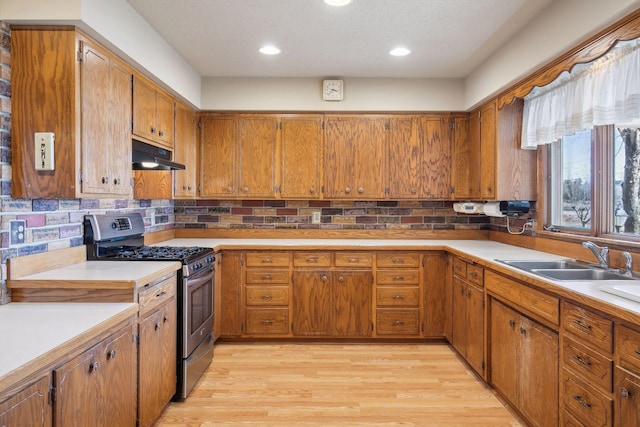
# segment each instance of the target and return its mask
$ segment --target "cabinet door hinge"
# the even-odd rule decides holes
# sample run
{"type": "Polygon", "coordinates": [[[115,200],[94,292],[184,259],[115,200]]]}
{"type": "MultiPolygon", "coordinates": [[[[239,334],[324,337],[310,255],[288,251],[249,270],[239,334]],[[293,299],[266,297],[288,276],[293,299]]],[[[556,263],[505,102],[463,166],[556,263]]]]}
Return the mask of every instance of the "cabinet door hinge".
{"type": "Polygon", "coordinates": [[[242,322],[241,325],[241,332],[244,333],[244,322],[242,322]]]}
{"type": "Polygon", "coordinates": [[[321,122],[321,129],[325,130],[323,129],[325,129],[325,124],[323,119],[321,122]]]}
{"type": "Polygon", "coordinates": [[[374,330],[374,326],[373,322],[370,322],[371,329],[372,333],[374,330]]]}
{"type": "Polygon", "coordinates": [[[483,360],[481,364],[481,367],[484,371],[485,367],[485,361],[483,360]]]}
{"type": "Polygon", "coordinates": [[[136,334],[136,345],[138,345],[139,347],[140,341],[140,335],[138,334],[136,334]]]}
{"type": "Polygon", "coordinates": [[[53,384],[50,384],[49,388],[48,397],[48,403],[51,407],[56,401],[56,389],[53,384]]]}
{"type": "Polygon", "coordinates": [[[134,129],[134,122],[135,121],[131,120],[130,125],[131,132],[133,133],[134,129]]]}
{"type": "Polygon", "coordinates": [[[425,265],[425,263],[424,256],[421,260],[422,267],[426,266],[425,265]]]}
{"type": "Polygon", "coordinates": [[[81,185],[83,182],[83,173],[84,172],[80,171],[78,173],[78,180],[81,185]]]}
{"type": "Polygon", "coordinates": [[[424,321],[421,325],[421,332],[424,333],[425,329],[424,321]]]}
{"type": "Polygon", "coordinates": [[[84,58],[83,52],[84,48],[84,42],[82,41],[80,41],[78,46],[77,57],[77,61],[81,63],[83,62],[84,58]]]}
{"type": "Polygon", "coordinates": [[[293,334],[294,328],[294,324],[292,321],[291,326],[291,330],[293,334]]]}

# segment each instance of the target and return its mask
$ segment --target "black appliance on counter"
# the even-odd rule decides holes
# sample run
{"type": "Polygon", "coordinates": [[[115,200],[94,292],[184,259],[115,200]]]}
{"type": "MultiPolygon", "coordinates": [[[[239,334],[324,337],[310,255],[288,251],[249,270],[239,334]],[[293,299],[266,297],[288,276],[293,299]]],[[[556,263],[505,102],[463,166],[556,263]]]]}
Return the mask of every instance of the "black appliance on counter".
{"type": "Polygon", "coordinates": [[[145,246],[143,235],[145,228],[142,216],[138,213],[110,215],[86,215],[84,221],[84,240],[86,247],[88,260],[165,261],[172,260],[181,262],[183,266],[178,272],[177,305],[178,314],[177,331],[177,392],[172,400],[183,401],[188,395],[197,381],[210,364],[213,357],[214,261],[213,249],[204,247],[145,246]]]}

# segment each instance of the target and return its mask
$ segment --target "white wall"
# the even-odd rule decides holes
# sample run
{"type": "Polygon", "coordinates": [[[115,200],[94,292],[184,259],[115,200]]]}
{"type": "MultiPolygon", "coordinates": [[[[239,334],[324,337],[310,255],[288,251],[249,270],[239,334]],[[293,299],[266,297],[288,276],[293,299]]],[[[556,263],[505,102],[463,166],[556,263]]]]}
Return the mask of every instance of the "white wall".
{"type": "Polygon", "coordinates": [[[115,51],[141,71],[192,106],[199,107],[201,100],[201,79],[198,73],[166,42],[152,28],[125,0],[0,0],[0,19],[13,24],[55,24],[64,23],[77,25],[115,51]]]}
{"type": "Polygon", "coordinates": [[[640,6],[640,0],[556,0],[527,26],[468,76],[465,83],[465,107],[470,108],[491,96],[515,83],[543,65],[554,59],[628,14],[640,6]]]}
{"type": "Polygon", "coordinates": [[[305,78],[263,78],[204,78],[202,84],[202,110],[271,110],[324,111],[464,111],[464,88],[462,79],[344,79],[344,100],[337,102],[323,101],[321,91],[321,79],[305,78]]]}

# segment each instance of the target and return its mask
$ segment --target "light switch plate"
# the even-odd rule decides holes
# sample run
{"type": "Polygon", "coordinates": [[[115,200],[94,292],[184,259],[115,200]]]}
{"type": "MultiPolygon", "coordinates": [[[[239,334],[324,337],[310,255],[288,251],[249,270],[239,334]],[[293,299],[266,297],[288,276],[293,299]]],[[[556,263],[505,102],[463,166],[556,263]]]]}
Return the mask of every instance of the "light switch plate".
{"type": "Polygon", "coordinates": [[[35,151],[34,155],[35,169],[38,170],[51,171],[55,169],[54,158],[54,146],[55,134],[52,132],[35,132],[34,137],[35,151]]]}

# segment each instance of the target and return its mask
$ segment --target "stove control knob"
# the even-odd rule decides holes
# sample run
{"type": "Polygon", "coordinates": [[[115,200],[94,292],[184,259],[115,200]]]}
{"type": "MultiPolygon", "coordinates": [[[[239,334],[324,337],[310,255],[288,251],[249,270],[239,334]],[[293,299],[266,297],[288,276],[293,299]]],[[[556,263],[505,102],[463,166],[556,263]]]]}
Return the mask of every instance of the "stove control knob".
{"type": "Polygon", "coordinates": [[[111,227],[112,229],[116,229],[118,226],[116,222],[115,221],[111,223],[111,227]]]}

